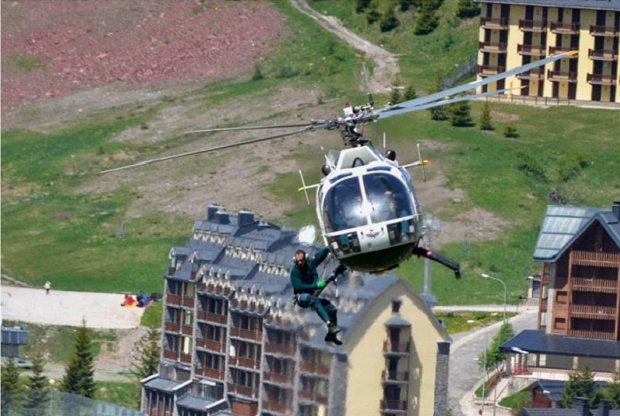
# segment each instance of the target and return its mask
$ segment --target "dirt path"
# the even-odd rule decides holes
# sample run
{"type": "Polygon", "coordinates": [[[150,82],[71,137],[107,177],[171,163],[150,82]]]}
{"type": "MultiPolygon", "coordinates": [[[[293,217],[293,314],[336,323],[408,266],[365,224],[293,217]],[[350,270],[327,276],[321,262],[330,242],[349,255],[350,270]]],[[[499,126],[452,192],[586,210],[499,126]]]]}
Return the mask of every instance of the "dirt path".
{"type": "Polygon", "coordinates": [[[371,43],[345,28],[340,21],[336,17],[322,14],[317,12],[308,5],[306,0],[290,0],[296,9],[311,17],[325,29],[333,33],[359,51],[364,52],[367,58],[372,60],[377,64],[369,81],[370,85],[370,89],[372,93],[386,93],[390,91],[392,82],[399,71],[397,56],[389,52],[378,46],[371,43]]]}

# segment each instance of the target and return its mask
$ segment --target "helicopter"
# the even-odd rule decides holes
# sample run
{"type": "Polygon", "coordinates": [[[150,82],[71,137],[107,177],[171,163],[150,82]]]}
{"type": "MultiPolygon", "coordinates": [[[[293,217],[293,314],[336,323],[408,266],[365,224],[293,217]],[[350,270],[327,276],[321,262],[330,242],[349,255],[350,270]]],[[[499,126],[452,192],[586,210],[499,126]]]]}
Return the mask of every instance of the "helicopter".
{"type": "Polygon", "coordinates": [[[397,267],[412,256],[423,257],[443,265],[452,270],[457,278],[461,278],[460,264],[425,247],[426,230],[423,224],[422,213],[408,168],[419,167],[423,168],[430,163],[422,159],[418,148],[418,161],[401,166],[396,160],[396,154],[391,148],[382,153],[363,137],[362,125],[397,115],[504,93],[509,90],[497,90],[467,95],[462,94],[549,63],[573,56],[578,52],[573,51],[550,56],[476,81],[397,104],[387,104],[379,109],[375,109],[372,95],[368,93],[368,102],[358,106],[346,105],[341,116],[322,120],[311,120],[305,123],[271,126],[255,126],[205,129],[185,132],[190,134],[242,130],[255,130],[281,128],[297,128],[288,132],[144,161],[102,171],[106,173],[137,167],[159,162],[292,136],[321,129],[339,131],[345,147],[339,150],[329,150],[321,170],[324,176],[318,184],[307,185],[300,171],[302,186],[299,190],[305,192],[309,204],[307,190],[316,189],[316,215],[324,242],[334,257],[350,270],[375,274],[380,274],[397,267]]]}

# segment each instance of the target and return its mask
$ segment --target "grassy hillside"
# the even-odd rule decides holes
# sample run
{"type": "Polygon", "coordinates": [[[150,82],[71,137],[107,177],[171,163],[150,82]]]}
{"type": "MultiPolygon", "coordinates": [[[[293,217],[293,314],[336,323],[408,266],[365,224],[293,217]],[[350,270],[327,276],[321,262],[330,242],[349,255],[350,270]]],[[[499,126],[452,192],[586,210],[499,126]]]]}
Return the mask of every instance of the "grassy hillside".
{"type": "MultiPolygon", "coordinates": [[[[2,272],[37,286],[50,279],[57,289],[117,292],[160,292],[170,246],[183,244],[190,236],[192,217],[153,209],[145,215],[126,216],[129,206],[144,197],[138,184],[128,183],[111,192],[82,192],[84,184],[101,181],[98,170],[121,163],[110,155],[125,155],[128,160],[141,160],[204,146],[204,139],[175,135],[159,142],[113,140],[118,134],[154,125],[162,112],[190,101],[200,104],[191,111],[204,113],[215,107],[225,109],[249,108],[245,116],[255,116],[254,112],[272,92],[278,89],[316,91],[314,108],[290,108],[276,115],[266,113],[260,121],[307,119],[310,113],[326,113],[345,99],[360,103],[364,95],[358,89],[359,63],[353,50],[319,28],[313,20],[295,12],[287,2],[277,1],[273,2],[288,19],[287,35],[277,55],[259,65],[259,79],[211,84],[182,96],[166,96],[152,103],[115,108],[43,133],[24,129],[3,130],[2,197],[2,272]]],[[[620,126],[618,112],[560,107],[548,109],[492,103],[494,131],[485,133],[474,127],[456,129],[447,122],[432,122],[425,111],[380,121],[378,129],[386,132],[401,161],[418,158],[413,152],[416,142],[425,142],[425,157],[441,161],[450,188],[463,190],[465,197],[448,203],[438,216],[443,222],[477,207],[509,223],[495,241],[476,242],[464,239],[441,249],[462,263],[466,277],[456,284],[448,271],[434,265],[432,290],[442,304],[501,302],[502,294],[497,282],[481,280],[479,272],[486,272],[505,279],[512,299],[523,292],[526,283],[521,277],[537,270],[531,259],[538,227],[552,190],[562,196],[568,203],[607,207],[619,194],[620,151],[615,143],[620,126]],[[515,125],[521,137],[507,140],[501,132],[508,122],[515,125]]],[[[394,33],[382,34],[351,12],[351,2],[315,1],[312,6],[340,17],[351,28],[401,54],[402,80],[411,79],[420,92],[441,71],[448,70],[475,49],[477,34],[472,21],[459,22],[450,16],[456,1],[444,1],[441,26],[432,34],[418,38],[411,33],[413,13],[403,14],[404,23],[394,33]]],[[[297,168],[309,173],[308,181],[317,181],[324,150],[316,142],[298,139],[298,147],[285,155],[296,167],[255,192],[267,201],[284,201],[291,207],[282,217],[267,218],[280,224],[299,226],[313,219],[313,211],[296,190],[299,185],[297,168]]],[[[422,287],[422,262],[413,260],[396,272],[411,281],[418,290],[422,287]]],[[[179,164],[178,178],[204,166],[190,160],[179,164]]],[[[234,158],[234,152],[225,152],[211,159],[208,169],[215,171],[224,158],[234,158]]],[[[243,122],[242,117],[223,120],[231,126],[243,122]]],[[[476,121],[482,104],[473,103],[473,116],[476,121]]],[[[314,134],[334,138],[334,132],[314,134]]],[[[265,159],[263,168],[269,170],[269,159],[265,159]]],[[[223,176],[212,180],[225,181],[223,176]]]]}

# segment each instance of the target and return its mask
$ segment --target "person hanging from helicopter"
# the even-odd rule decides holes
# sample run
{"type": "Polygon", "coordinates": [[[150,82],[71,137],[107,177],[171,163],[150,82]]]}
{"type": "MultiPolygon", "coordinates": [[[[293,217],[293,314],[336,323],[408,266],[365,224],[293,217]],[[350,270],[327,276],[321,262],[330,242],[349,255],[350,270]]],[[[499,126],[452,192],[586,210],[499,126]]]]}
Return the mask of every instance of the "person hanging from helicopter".
{"type": "Polygon", "coordinates": [[[327,333],[325,337],[325,342],[331,342],[337,345],[343,345],[336,335],[341,329],[337,324],[337,309],[328,299],[319,297],[322,290],[337,276],[343,274],[346,270],[346,266],[339,264],[327,280],[319,280],[317,268],[327,257],[330,250],[326,247],[317,252],[313,258],[308,259],[306,253],[302,250],[297,250],[294,257],[294,265],[291,269],[290,278],[294,291],[294,298],[296,305],[302,308],[310,308],[316,311],[321,320],[327,324],[327,333]]]}

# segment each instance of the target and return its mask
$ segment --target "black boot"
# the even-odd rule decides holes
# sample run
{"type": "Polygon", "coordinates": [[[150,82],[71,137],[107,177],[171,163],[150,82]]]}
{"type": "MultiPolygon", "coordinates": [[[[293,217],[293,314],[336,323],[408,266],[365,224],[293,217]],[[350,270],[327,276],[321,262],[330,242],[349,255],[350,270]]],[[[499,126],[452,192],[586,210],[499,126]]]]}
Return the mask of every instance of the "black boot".
{"type": "Polygon", "coordinates": [[[337,338],[335,333],[330,333],[328,332],[324,339],[326,342],[330,342],[333,343],[338,346],[342,345],[344,343],[337,338]]]}

